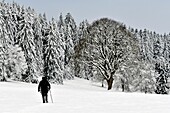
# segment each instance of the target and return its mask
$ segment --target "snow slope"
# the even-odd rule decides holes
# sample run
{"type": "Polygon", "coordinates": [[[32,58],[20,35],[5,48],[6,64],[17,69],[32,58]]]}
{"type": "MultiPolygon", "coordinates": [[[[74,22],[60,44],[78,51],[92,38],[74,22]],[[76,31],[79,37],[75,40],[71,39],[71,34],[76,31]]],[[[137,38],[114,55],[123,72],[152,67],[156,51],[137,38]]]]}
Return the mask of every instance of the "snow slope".
{"type": "Polygon", "coordinates": [[[158,95],[152,94],[130,93],[124,93],[120,92],[108,91],[104,88],[100,87],[97,85],[88,81],[82,80],[75,77],[75,80],[65,81],[65,85],[52,85],[52,90],[51,90],[54,102],[55,103],[51,103],[50,96],[49,97],[49,103],[43,104],[42,102],[40,93],[37,92],[37,84],[31,84],[16,82],[0,82],[0,113],[170,113],[170,95],[158,95]]]}

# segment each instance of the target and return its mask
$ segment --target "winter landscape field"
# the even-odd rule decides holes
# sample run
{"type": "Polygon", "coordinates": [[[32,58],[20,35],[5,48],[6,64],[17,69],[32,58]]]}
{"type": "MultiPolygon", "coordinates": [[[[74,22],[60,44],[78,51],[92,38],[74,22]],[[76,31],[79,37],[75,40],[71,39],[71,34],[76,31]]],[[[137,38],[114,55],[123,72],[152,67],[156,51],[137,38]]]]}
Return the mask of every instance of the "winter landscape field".
{"type": "MultiPolygon", "coordinates": [[[[29,1],[32,5],[27,2],[21,2],[21,0],[2,0],[0,3],[0,113],[170,113],[170,39],[169,26],[167,30],[159,27],[164,25],[152,20],[158,20],[170,26],[167,16],[169,10],[165,9],[168,2],[163,5],[161,0],[155,5],[156,1],[148,2],[131,1],[115,2],[117,0],[108,0],[103,2],[95,0],[85,2],[78,0],[71,1],[57,0],[46,3],[44,1],[38,2],[35,0],[29,1]],[[38,91],[38,79],[43,77],[47,78],[53,84],[49,96],[49,103],[43,104],[41,95],[38,91]],[[149,29],[147,22],[149,15],[154,24],[154,29],[149,29]],[[136,22],[131,25],[122,20],[121,17],[128,21],[128,16],[132,17],[131,21],[136,22]],[[52,12],[45,8],[52,8],[55,12],[52,17],[48,15],[52,12]],[[106,87],[101,87],[104,80],[106,87]],[[159,12],[166,15],[157,16],[159,12]],[[133,26],[139,23],[143,23],[137,27],[133,26]],[[43,12],[38,10],[41,5],[43,12]],[[162,33],[156,30],[157,28],[161,29],[162,33]],[[78,11],[81,14],[77,14],[73,11],[78,11]],[[161,17],[166,18],[167,20],[161,20],[161,17]],[[82,16],[84,20],[77,19],[82,16]],[[119,17],[115,15],[120,14],[119,17]],[[88,17],[88,15],[95,17],[88,17]],[[105,8],[108,8],[106,12],[105,8]],[[87,15],[84,11],[87,11],[87,15]],[[64,7],[65,11],[62,10],[64,7]]],[[[44,91],[48,91],[47,86],[44,91]]],[[[45,84],[49,86],[46,80],[45,84]]]]}
{"type": "Polygon", "coordinates": [[[54,102],[53,104],[51,100],[49,94],[49,103],[43,104],[42,102],[40,93],[38,93],[37,88],[37,84],[32,84],[17,82],[0,82],[0,87],[1,91],[0,96],[0,107],[1,105],[0,113],[170,113],[170,96],[168,95],[142,94],[144,93],[130,93],[116,92],[112,90],[107,92],[106,88],[103,88],[95,83],[81,79],[75,78],[75,80],[67,81],[66,80],[64,85],[53,85],[51,90],[52,96],[54,102]]]}

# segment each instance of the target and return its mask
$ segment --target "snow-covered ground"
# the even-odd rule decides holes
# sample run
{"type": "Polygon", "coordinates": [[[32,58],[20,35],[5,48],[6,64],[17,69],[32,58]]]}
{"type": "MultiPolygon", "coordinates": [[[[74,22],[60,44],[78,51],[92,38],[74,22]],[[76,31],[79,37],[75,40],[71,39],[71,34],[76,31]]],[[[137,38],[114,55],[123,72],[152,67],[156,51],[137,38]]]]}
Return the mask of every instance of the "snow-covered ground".
{"type": "Polygon", "coordinates": [[[42,102],[40,93],[37,92],[37,84],[32,84],[16,82],[0,82],[0,113],[170,113],[170,95],[143,94],[141,93],[125,93],[119,92],[109,91],[105,88],[100,87],[91,82],[75,78],[75,80],[65,81],[65,85],[52,85],[52,89],[51,91],[54,102],[55,103],[51,103],[50,95],[49,98],[49,103],[43,104],[42,102]]]}

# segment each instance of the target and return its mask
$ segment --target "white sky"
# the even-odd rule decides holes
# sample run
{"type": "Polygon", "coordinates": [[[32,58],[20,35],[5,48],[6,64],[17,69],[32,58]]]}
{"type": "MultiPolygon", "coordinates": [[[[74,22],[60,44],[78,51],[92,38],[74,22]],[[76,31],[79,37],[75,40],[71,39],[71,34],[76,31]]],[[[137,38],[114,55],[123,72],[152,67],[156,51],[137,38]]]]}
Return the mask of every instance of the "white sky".
{"type": "Polygon", "coordinates": [[[39,13],[43,13],[45,12],[48,18],[49,18],[53,17],[57,19],[62,12],[64,16],[68,11],[74,18],[78,25],[81,21],[82,21],[86,19],[90,22],[91,22],[102,17],[107,17],[123,23],[131,27],[141,29],[145,29],[145,28],[151,31],[155,31],[158,33],[169,33],[170,31],[170,0],[5,0],[6,2],[10,2],[14,1],[20,4],[20,5],[29,6],[35,9],[35,11],[39,13]]]}

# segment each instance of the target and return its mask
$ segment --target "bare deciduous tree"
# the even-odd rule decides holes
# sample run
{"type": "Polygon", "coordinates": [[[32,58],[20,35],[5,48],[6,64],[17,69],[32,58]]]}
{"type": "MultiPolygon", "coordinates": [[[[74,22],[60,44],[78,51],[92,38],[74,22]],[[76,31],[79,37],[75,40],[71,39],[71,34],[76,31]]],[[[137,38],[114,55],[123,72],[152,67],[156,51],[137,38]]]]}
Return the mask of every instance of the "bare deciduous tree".
{"type": "Polygon", "coordinates": [[[128,57],[132,54],[133,50],[135,50],[135,46],[133,46],[135,41],[132,34],[128,31],[124,25],[113,20],[107,19],[108,18],[103,18],[92,23],[92,24],[88,29],[89,32],[88,33],[87,45],[88,45],[87,49],[86,54],[88,57],[87,63],[93,66],[95,68],[94,69],[98,70],[107,82],[108,86],[108,90],[110,90],[112,88],[112,84],[114,79],[114,75],[115,73],[118,69],[121,64],[122,63],[126,61],[128,57]]]}

